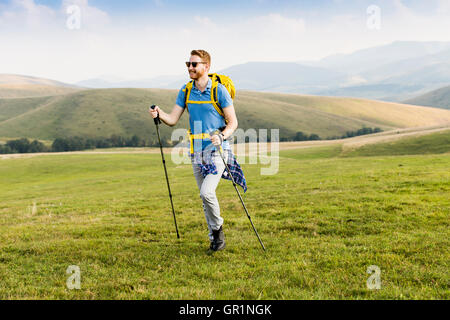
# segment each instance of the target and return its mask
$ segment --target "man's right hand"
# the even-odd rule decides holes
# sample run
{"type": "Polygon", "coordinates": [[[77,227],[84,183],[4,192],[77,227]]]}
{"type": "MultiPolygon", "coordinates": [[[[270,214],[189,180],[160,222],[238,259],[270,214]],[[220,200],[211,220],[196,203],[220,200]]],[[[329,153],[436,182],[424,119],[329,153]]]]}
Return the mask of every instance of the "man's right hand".
{"type": "Polygon", "coordinates": [[[161,109],[157,106],[156,105],[154,109],[150,108],[149,107],[149,112],[152,117],[153,119],[154,117],[154,119],[158,117],[160,110],[161,109]]]}

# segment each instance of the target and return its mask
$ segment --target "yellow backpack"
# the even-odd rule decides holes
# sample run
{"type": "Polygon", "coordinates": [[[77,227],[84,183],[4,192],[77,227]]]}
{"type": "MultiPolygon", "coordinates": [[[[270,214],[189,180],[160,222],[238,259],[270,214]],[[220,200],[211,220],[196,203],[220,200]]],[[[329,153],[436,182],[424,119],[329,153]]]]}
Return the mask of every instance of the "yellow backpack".
{"type": "MultiPolygon", "coordinates": [[[[230,77],[224,75],[220,75],[216,73],[208,74],[212,81],[211,94],[211,101],[189,101],[189,97],[194,83],[193,79],[188,83],[183,91],[185,92],[185,106],[188,111],[188,103],[212,103],[212,104],[216,110],[221,116],[225,118],[223,111],[218,100],[218,96],[217,92],[219,83],[221,84],[226,88],[230,95],[233,100],[234,100],[236,93],[235,87],[233,82],[230,77]]],[[[225,120],[226,124],[227,122],[226,118],[225,120]]]]}

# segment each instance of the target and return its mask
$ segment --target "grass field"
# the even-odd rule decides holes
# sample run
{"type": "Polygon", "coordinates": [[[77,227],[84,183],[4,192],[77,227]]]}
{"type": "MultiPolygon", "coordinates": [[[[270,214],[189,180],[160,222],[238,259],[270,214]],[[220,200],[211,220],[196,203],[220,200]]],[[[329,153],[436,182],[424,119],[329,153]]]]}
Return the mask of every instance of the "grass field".
{"type": "Polygon", "coordinates": [[[450,154],[364,157],[339,158],[339,146],[328,146],[318,148],[280,151],[280,170],[276,176],[260,176],[261,165],[243,164],[249,189],[244,198],[254,222],[267,248],[267,253],[262,252],[232,185],[223,179],[218,188],[228,248],[211,256],[206,254],[208,244],[206,227],[197,188],[190,165],[175,165],[168,160],[168,170],[182,240],[176,239],[161,160],[157,153],[141,154],[82,154],[50,155],[0,160],[0,299],[325,299],[450,299],[449,274],[450,154]],[[66,269],[71,265],[78,265],[81,271],[81,290],[68,290],[66,269]],[[371,264],[381,268],[381,290],[370,290],[365,286],[369,275],[365,272],[371,264]]]}

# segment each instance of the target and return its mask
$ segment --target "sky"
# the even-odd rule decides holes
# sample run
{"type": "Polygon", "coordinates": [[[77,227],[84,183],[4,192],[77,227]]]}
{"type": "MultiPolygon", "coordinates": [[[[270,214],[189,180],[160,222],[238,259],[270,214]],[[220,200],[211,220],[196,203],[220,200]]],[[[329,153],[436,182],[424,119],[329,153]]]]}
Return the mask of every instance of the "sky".
{"type": "Polygon", "coordinates": [[[116,80],[139,79],[170,75],[181,75],[186,72],[184,62],[189,59],[189,52],[193,49],[204,49],[210,52],[212,59],[212,71],[251,61],[295,61],[318,60],[327,56],[390,43],[394,41],[450,41],[450,0],[299,0],[295,1],[267,0],[190,1],[168,0],[0,0],[0,73],[20,74],[48,78],[70,83],[100,77],[116,80]]]}

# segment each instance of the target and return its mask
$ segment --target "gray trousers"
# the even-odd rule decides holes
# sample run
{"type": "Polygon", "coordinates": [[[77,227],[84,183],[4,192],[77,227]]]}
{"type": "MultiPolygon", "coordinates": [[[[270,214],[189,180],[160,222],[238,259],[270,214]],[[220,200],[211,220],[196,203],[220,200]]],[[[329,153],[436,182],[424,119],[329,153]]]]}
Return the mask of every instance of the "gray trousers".
{"type": "MultiPolygon", "coordinates": [[[[197,164],[192,163],[194,175],[200,192],[200,197],[203,203],[203,208],[209,232],[209,237],[212,242],[213,239],[212,230],[217,230],[223,225],[223,219],[220,214],[220,206],[215,191],[221,179],[222,174],[225,169],[225,167],[219,153],[215,152],[213,160],[217,168],[218,174],[209,174],[204,178],[197,164]]],[[[226,151],[224,155],[226,161],[229,159],[226,151]]]]}

